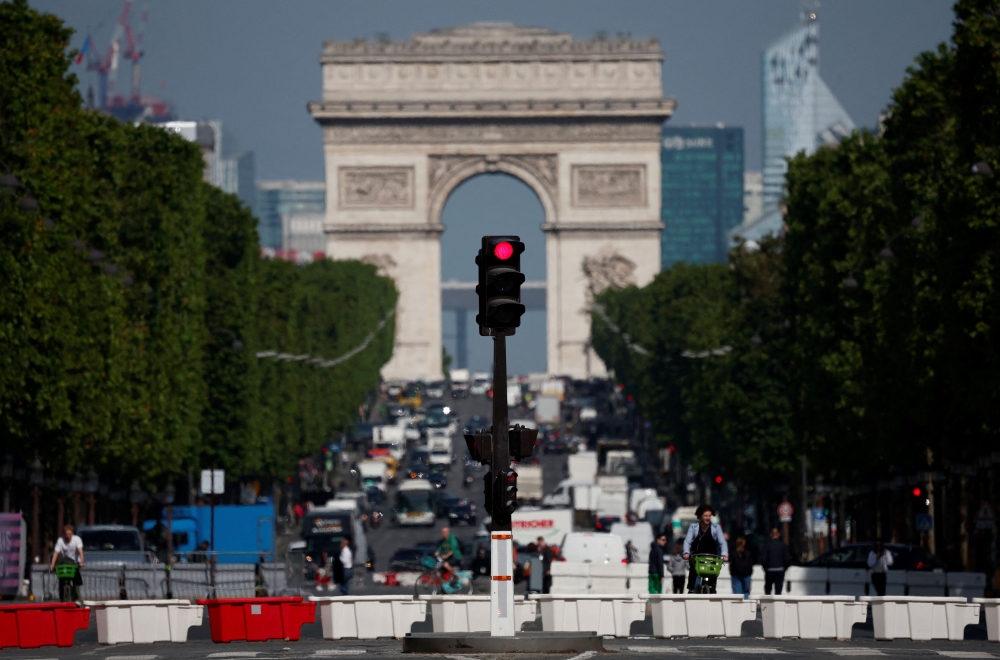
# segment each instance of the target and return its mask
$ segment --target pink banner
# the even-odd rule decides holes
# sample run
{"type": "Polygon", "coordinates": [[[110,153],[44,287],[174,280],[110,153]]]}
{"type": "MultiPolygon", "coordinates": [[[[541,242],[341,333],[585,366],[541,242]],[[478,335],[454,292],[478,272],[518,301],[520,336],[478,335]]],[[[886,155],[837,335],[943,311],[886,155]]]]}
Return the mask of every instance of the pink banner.
{"type": "Polygon", "coordinates": [[[24,571],[24,551],[26,540],[22,538],[23,530],[21,514],[5,514],[0,514],[0,594],[7,595],[12,595],[17,593],[24,571]]]}

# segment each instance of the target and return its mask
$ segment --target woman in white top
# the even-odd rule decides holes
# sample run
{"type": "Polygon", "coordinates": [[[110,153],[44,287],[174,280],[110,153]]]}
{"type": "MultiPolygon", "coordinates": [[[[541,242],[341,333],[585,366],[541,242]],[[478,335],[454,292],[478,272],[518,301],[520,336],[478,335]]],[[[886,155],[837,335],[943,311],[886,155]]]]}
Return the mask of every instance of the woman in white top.
{"type": "Polygon", "coordinates": [[[869,554],[867,562],[869,568],[871,572],[871,583],[874,586],[878,596],[884,596],[886,592],[887,574],[888,569],[893,565],[893,558],[891,552],[886,549],[881,541],[876,541],[873,549],[869,554]]]}
{"type": "MultiPolygon", "coordinates": [[[[57,540],[50,564],[50,571],[55,569],[56,564],[75,564],[79,568],[84,565],[84,549],[82,539],[75,534],[75,530],[72,525],[66,524],[63,530],[63,536],[57,540]]],[[[78,589],[82,584],[82,577],[78,569],[73,579],[60,580],[59,594],[65,593],[63,582],[68,582],[78,589]]]]}

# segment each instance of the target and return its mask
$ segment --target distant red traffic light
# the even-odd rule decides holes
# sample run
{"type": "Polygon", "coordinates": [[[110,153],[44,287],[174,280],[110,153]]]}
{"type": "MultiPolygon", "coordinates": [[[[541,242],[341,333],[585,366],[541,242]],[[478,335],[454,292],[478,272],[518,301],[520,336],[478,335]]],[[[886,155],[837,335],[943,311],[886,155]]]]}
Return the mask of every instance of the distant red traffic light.
{"type": "Polygon", "coordinates": [[[514,252],[513,246],[506,240],[495,245],[494,252],[495,257],[501,260],[506,260],[513,256],[514,252]]]}
{"type": "Polygon", "coordinates": [[[913,497],[920,497],[922,493],[922,490],[918,487],[917,487],[912,490],[913,497]]]}
{"type": "Polygon", "coordinates": [[[721,484],[723,481],[723,477],[720,475],[715,477],[715,483],[717,484],[721,484]]]}

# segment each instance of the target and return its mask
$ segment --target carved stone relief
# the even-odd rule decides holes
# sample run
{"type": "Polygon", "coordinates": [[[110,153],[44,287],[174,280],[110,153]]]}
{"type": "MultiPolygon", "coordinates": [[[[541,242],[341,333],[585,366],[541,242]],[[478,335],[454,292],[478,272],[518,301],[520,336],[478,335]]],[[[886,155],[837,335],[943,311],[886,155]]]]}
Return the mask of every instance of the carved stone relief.
{"type": "Polygon", "coordinates": [[[646,205],[646,186],[645,165],[580,165],[572,167],[572,205],[576,207],[634,207],[646,205]]]}
{"type": "Polygon", "coordinates": [[[557,158],[556,154],[513,154],[500,156],[492,155],[433,155],[429,157],[429,190],[436,191],[438,186],[450,178],[454,172],[475,163],[486,161],[488,171],[502,170],[501,163],[508,163],[530,172],[546,190],[551,199],[557,199],[558,179],[557,158]]]}
{"type": "Polygon", "coordinates": [[[611,246],[605,246],[597,255],[586,256],[583,261],[582,268],[588,282],[589,303],[595,297],[610,287],[620,289],[636,283],[635,276],[636,264],[616,251],[611,246]]]}
{"type": "Polygon", "coordinates": [[[367,254],[358,259],[363,263],[372,265],[376,267],[378,276],[391,277],[393,269],[397,268],[397,264],[390,254],[367,254]]]}
{"type": "Polygon", "coordinates": [[[398,208],[412,208],[414,199],[414,171],[412,167],[343,167],[338,169],[339,179],[339,207],[344,208],[371,208],[375,209],[398,208]]]}
{"type": "Polygon", "coordinates": [[[545,143],[556,142],[656,142],[660,140],[662,119],[648,120],[599,121],[523,122],[514,123],[484,122],[446,124],[414,123],[333,123],[324,125],[324,142],[334,144],[375,143],[444,143],[467,142],[545,143]]]}

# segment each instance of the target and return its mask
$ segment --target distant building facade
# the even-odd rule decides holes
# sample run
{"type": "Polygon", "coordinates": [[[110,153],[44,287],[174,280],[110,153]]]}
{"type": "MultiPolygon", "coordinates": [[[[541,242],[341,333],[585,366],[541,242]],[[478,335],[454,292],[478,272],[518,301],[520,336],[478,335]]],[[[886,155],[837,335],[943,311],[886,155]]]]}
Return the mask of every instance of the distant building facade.
{"type": "Polygon", "coordinates": [[[228,130],[224,129],[221,121],[169,121],[155,124],[199,144],[205,164],[204,180],[228,193],[236,194],[245,205],[253,211],[256,203],[255,172],[255,163],[254,152],[240,149],[238,143],[228,130]]]}
{"type": "Polygon", "coordinates": [[[256,212],[259,219],[259,233],[261,246],[267,248],[304,250],[312,252],[325,252],[326,242],[322,227],[322,217],[326,211],[326,184],[321,181],[278,180],[256,182],[256,212]]]}
{"type": "Polygon", "coordinates": [[[662,268],[669,268],[676,262],[707,263],[724,261],[729,247],[728,232],[744,220],[744,152],[743,129],[739,127],[680,127],[667,125],[663,128],[661,148],[661,219],[665,226],[662,235],[662,268]]]}
{"type": "Polygon", "coordinates": [[[757,179],[748,178],[745,186],[747,211],[742,224],[730,230],[730,242],[738,237],[758,243],[764,236],[781,234],[784,227],[782,200],[785,193],[786,158],[801,152],[811,154],[820,146],[836,144],[855,129],[855,124],[819,75],[819,23],[815,12],[805,11],[800,25],[769,45],[761,54],[762,112],[763,144],[759,189],[760,207],[756,205],[757,179]]]}

